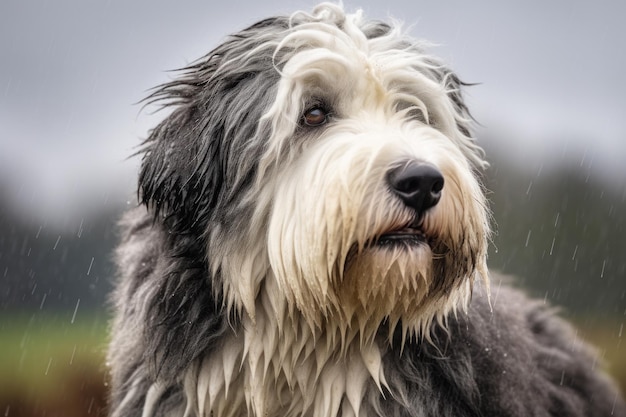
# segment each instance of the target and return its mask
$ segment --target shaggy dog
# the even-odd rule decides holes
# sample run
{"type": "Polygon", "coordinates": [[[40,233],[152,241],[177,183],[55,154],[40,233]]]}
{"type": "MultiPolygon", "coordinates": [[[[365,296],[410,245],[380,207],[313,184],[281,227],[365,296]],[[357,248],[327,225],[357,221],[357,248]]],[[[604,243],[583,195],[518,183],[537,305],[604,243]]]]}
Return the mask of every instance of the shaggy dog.
{"type": "Polygon", "coordinates": [[[478,173],[487,165],[472,135],[472,121],[464,103],[459,78],[395,25],[364,20],[360,13],[346,15],[340,6],[324,3],[311,12],[266,19],[228,38],[224,43],[185,70],[181,77],[156,89],[149,100],[160,102],[172,111],[146,140],[139,182],[142,205],[126,215],[117,256],[121,276],[114,296],[116,313],[109,356],[112,416],[257,416],[373,417],[378,416],[591,416],[626,415],[622,401],[608,379],[597,372],[595,360],[570,329],[547,308],[502,285],[491,300],[486,262],[490,216],[478,173]]]}

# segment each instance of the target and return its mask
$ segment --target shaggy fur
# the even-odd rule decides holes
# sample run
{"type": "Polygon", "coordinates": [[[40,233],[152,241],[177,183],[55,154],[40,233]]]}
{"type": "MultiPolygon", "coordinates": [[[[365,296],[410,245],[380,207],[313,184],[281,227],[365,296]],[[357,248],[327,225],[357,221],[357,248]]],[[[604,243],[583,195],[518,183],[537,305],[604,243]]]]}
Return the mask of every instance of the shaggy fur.
{"type": "Polygon", "coordinates": [[[158,88],[149,98],[172,110],[146,141],[140,179],[141,205],[125,216],[117,255],[120,277],[114,297],[115,313],[109,356],[112,416],[178,416],[182,417],[267,416],[626,416],[625,406],[611,382],[598,371],[594,355],[550,309],[505,286],[498,285],[497,303],[491,303],[486,258],[490,219],[478,172],[487,165],[471,134],[472,122],[461,95],[462,82],[419,43],[403,34],[398,25],[364,20],[360,13],[346,15],[339,5],[321,4],[313,12],[266,19],[234,35],[184,71],[181,77],[158,88]]]}

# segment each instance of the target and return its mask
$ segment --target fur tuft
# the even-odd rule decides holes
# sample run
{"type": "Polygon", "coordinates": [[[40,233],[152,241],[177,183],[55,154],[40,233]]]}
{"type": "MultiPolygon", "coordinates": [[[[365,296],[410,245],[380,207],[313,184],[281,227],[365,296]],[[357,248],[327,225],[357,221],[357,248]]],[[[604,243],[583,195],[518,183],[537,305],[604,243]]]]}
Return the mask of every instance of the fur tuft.
{"type": "Polygon", "coordinates": [[[427,50],[427,44],[408,37],[398,25],[366,20],[361,12],[346,14],[341,6],[324,2],[312,11],[266,19],[230,37],[210,53],[181,71],[180,77],[155,89],[145,102],[159,103],[170,111],[145,142],[139,182],[139,206],[126,215],[120,225],[122,236],[116,255],[120,275],[113,298],[115,313],[108,359],[111,370],[111,416],[200,417],[254,416],[321,417],[531,415],[626,416],[625,406],[608,379],[593,369],[594,357],[567,326],[544,307],[505,286],[500,290],[498,308],[491,309],[486,261],[490,232],[489,211],[479,173],[488,164],[472,135],[472,119],[462,97],[463,82],[427,50]]]}

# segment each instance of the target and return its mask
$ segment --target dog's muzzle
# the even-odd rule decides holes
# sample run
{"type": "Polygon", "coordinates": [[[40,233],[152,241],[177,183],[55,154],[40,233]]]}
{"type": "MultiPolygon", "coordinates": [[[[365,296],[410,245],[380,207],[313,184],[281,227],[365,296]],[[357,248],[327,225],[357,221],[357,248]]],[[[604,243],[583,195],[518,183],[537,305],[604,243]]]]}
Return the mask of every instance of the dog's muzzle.
{"type": "Polygon", "coordinates": [[[444,178],[441,172],[434,166],[428,163],[415,161],[411,161],[388,171],[387,181],[392,193],[404,203],[406,207],[414,211],[415,215],[413,223],[403,228],[391,231],[380,236],[377,242],[378,244],[411,243],[426,243],[426,236],[421,226],[424,214],[439,202],[444,185],[444,178]]]}

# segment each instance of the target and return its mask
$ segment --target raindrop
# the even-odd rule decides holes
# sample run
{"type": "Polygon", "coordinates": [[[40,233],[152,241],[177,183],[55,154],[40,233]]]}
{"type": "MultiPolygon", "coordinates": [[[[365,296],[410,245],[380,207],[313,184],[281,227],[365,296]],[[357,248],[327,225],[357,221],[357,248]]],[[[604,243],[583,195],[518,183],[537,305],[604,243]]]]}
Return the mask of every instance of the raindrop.
{"type": "Polygon", "coordinates": [[[529,240],[531,236],[532,230],[533,229],[529,229],[526,240],[525,245],[525,247],[528,247],[529,240]]]}
{"type": "Polygon", "coordinates": [[[45,373],[46,377],[47,376],[51,366],[53,358],[51,357],[50,356],[49,360],[45,373]]]}
{"type": "Polygon", "coordinates": [[[529,195],[532,187],[533,183],[531,180],[526,191],[526,195],[529,195]]]}
{"type": "Polygon", "coordinates": [[[95,258],[93,257],[92,256],[91,261],[87,272],[87,276],[91,275],[90,274],[90,272],[92,268],[94,261],[95,258]]]}
{"type": "Polygon", "coordinates": [[[53,247],[53,250],[56,250],[58,244],[61,238],[61,235],[59,235],[53,247]]]}
{"type": "Polygon", "coordinates": [[[80,297],[77,301],[73,315],[71,320],[71,324],[73,324],[74,323],[78,308],[79,308],[80,301],[80,297]]]}
{"type": "Polygon", "coordinates": [[[554,224],[555,229],[557,226],[560,215],[560,212],[557,212],[556,218],[554,224]]]}
{"type": "Polygon", "coordinates": [[[577,253],[578,245],[576,245],[572,256],[572,260],[575,260],[576,254],[577,253]]]}
{"type": "Polygon", "coordinates": [[[555,237],[553,237],[553,238],[549,254],[551,256],[553,253],[554,246],[555,244],[555,237]]]}
{"type": "Polygon", "coordinates": [[[605,271],[606,259],[603,261],[601,273],[600,277],[603,278],[604,272],[605,271]]]}
{"type": "Polygon", "coordinates": [[[77,236],[79,238],[81,238],[83,232],[83,228],[84,218],[81,218],[80,224],[78,229],[77,236]]]}
{"type": "Polygon", "coordinates": [[[72,365],[73,364],[74,356],[75,358],[76,349],[77,345],[75,344],[72,352],[71,359],[70,357],[69,365],[72,365]]]}

